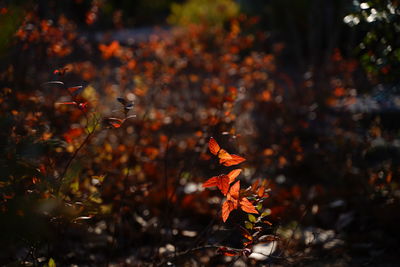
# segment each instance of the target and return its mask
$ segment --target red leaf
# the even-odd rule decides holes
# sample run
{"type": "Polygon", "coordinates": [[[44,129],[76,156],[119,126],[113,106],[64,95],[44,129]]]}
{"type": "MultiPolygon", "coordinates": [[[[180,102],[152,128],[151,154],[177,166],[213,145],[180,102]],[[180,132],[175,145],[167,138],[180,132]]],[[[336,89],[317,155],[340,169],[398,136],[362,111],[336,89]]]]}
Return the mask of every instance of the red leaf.
{"type": "Polygon", "coordinates": [[[218,184],[218,178],[219,177],[215,176],[211,178],[210,179],[203,183],[202,187],[207,188],[205,187],[210,187],[217,186],[218,184]]]}
{"type": "Polygon", "coordinates": [[[211,137],[209,141],[209,149],[212,154],[218,156],[219,160],[220,158],[219,163],[228,166],[236,165],[246,160],[244,159],[246,158],[240,157],[240,156],[228,153],[226,150],[222,149],[221,148],[213,137],[211,137]]]}
{"type": "Polygon", "coordinates": [[[216,141],[212,136],[209,141],[209,149],[212,154],[217,155],[220,150],[220,147],[216,141]]]}
{"type": "Polygon", "coordinates": [[[240,183],[240,181],[238,181],[232,186],[231,187],[228,194],[228,199],[230,198],[236,200],[234,201],[238,201],[239,197],[240,183]]]}
{"type": "Polygon", "coordinates": [[[210,187],[217,186],[223,194],[223,195],[227,195],[229,189],[230,179],[228,175],[222,174],[218,176],[215,176],[204,182],[202,186],[206,188],[206,187],[210,187]]]}
{"type": "Polygon", "coordinates": [[[265,188],[266,187],[262,186],[258,189],[257,193],[258,197],[262,198],[263,196],[264,198],[265,192],[265,188]]]}
{"type": "Polygon", "coordinates": [[[66,72],[68,69],[68,67],[63,67],[65,68],[60,68],[53,71],[53,74],[57,74],[61,76],[63,76],[66,72]]]}
{"type": "Polygon", "coordinates": [[[235,256],[239,254],[238,251],[231,249],[230,249],[226,247],[221,247],[217,249],[217,253],[222,254],[225,256],[235,256]]]}
{"type": "Polygon", "coordinates": [[[220,176],[218,183],[219,181],[218,188],[220,189],[224,196],[227,195],[227,194],[229,190],[229,177],[226,175],[220,175],[219,178],[220,176]]]}
{"type": "Polygon", "coordinates": [[[126,119],[112,118],[106,118],[104,121],[107,125],[112,127],[115,128],[120,128],[124,122],[125,120],[126,119]]]}
{"type": "Polygon", "coordinates": [[[220,159],[220,163],[224,165],[225,166],[230,166],[239,164],[245,161],[246,159],[237,155],[231,154],[230,153],[231,159],[220,159]]]}
{"type": "Polygon", "coordinates": [[[84,133],[84,130],[81,128],[73,128],[69,130],[63,135],[67,143],[71,143],[74,139],[76,139],[84,133]]]}
{"type": "Polygon", "coordinates": [[[244,211],[248,213],[254,213],[258,214],[258,212],[253,205],[247,198],[243,197],[239,200],[240,188],[240,181],[238,181],[232,186],[231,186],[227,195],[227,200],[223,203],[222,208],[222,218],[224,222],[227,220],[231,211],[238,208],[238,205],[244,211]]]}
{"type": "Polygon", "coordinates": [[[110,125],[115,128],[120,128],[122,124],[123,123],[115,122],[110,122],[110,125]]]}
{"type": "Polygon", "coordinates": [[[236,177],[241,173],[242,169],[236,169],[232,170],[227,176],[229,177],[229,184],[230,184],[235,181],[236,177]]]}
{"type": "Polygon", "coordinates": [[[228,218],[232,210],[233,211],[235,208],[233,202],[229,200],[227,200],[223,203],[222,208],[222,216],[223,222],[227,222],[226,221],[228,218]]]}
{"type": "Polygon", "coordinates": [[[218,157],[220,158],[220,161],[231,160],[232,158],[231,154],[229,154],[226,150],[222,149],[220,149],[218,153],[218,157]]]}
{"type": "Polygon", "coordinates": [[[253,213],[258,214],[258,212],[250,201],[245,197],[243,197],[240,201],[239,203],[242,210],[248,213],[253,213]]]}

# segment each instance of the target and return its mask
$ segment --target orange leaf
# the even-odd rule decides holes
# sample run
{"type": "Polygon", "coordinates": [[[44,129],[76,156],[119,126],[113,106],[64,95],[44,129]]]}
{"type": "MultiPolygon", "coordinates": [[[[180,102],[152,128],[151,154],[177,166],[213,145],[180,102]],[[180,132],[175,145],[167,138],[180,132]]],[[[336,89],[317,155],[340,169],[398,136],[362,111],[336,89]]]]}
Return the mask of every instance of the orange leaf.
{"type": "Polygon", "coordinates": [[[255,180],[251,186],[252,190],[252,191],[256,191],[256,189],[257,189],[259,184],[259,180],[257,180],[259,179],[255,180]]]}
{"type": "Polygon", "coordinates": [[[210,187],[217,186],[218,184],[218,178],[219,177],[215,176],[211,178],[210,179],[203,183],[202,187],[207,188],[205,187],[210,187]]]}
{"type": "Polygon", "coordinates": [[[229,177],[226,175],[220,175],[219,177],[218,184],[218,188],[220,189],[223,194],[223,195],[227,195],[227,194],[229,190],[229,177]]]}
{"type": "Polygon", "coordinates": [[[126,119],[112,118],[105,118],[104,121],[107,125],[112,127],[115,128],[120,128],[124,122],[125,120],[126,119]]]}
{"type": "Polygon", "coordinates": [[[212,136],[209,141],[209,149],[212,154],[217,155],[220,150],[220,147],[216,141],[212,136]]]}
{"type": "Polygon", "coordinates": [[[264,186],[261,186],[258,190],[258,191],[257,193],[258,197],[262,198],[265,194],[265,190],[264,186]]]}
{"type": "Polygon", "coordinates": [[[253,205],[247,198],[243,197],[240,201],[239,203],[242,210],[248,213],[253,213],[258,214],[258,212],[253,205]]]}
{"type": "Polygon", "coordinates": [[[232,159],[232,155],[227,152],[226,150],[222,149],[220,149],[218,153],[218,157],[220,158],[220,161],[225,160],[223,161],[227,160],[231,160],[232,159]]]}
{"type": "Polygon", "coordinates": [[[232,170],[227,176],[229,177],[229,184],[230,184],[235,181],[236,177],[241,173],[242,169],[236,169],[232,170]]]}
{"type": "Polygon", "coordinates": [[[226,247],[219,247],[217,251],[217,253],[222,254],[225,256],[234,256],[238,255],[238,252],[232,249],[230,249],[226,247]]]}
{"type": "Polygon", "coordinates": [[[227,200],[223,203],[222,208],[222,216],[223,222],[227,222],[226,221],[228,218],[231,212],[231,211],[235,209],[234,205],[231,200],[227,200]]]}
{"type": "MultiPolygon", "coordinates": [[[[240,183],[240,181],[238,181],[232,186],[231,187],[228,194],[228,199],[234,199],[234,200],[238,201],[239,197],[240,183]]],[[[234,207],[237,208],[237,207],[238,206],[234,207]]]]}
{"type": "Polygon", "coordinates": [[[84,130],[81,128],[73,128],[67,131],[67,132],[63,134],[63,136],[67,143],[71,143],[72,141],[80,136],[84,133],[84,130]]]}
{"type": "Polygon", "coordinates": [[[240,181],[238,181],[232,186],[231,186],[227,195],[227,200],[223,203],[222,208],[222,218],[224,222],[227,220],[231,211],[238,208],[238,206],[240,206],[242,210],[248,213],[254,213],[258,214],[258,212],[253,205],[247,198],[243,197],[242,197],[239,202],[240,185],[240,181]]]}
{"type": "Polygon", "coordinates": [[[223,174],[222,175],[216,176],[211,178],[205,182],[203,183],[203,187],[209,187],[216,186],[220,189],[224,196],[225,195],[228,193],[229,187],[229,178],[227,175],[223,174]]]}
{"type": "Polygon", "coordinates": [[[110,125],[115,128],[120,128],[122,124],[119,122],[110,122],[110,125]]]}
{"type": "Polygon", "coordinates": [[[225,166],[230,166],[239,164],[246,160],[246,159],[237,155],[231,154],[231,159],[226,159],[226,160],[221,158],[219,162],[225,166]]]}
{"type": "Polygon", "coordinates": [[[211,137],[209,141],[209,149],[212,154],[216,155],[220,159],[218,163],[228,166],[236,165],[246,160],[244,159],[246,158],[240,157],[240,156],[228,153],[226,150],[222,149],[221,148],[213,137],[211,137]]]}

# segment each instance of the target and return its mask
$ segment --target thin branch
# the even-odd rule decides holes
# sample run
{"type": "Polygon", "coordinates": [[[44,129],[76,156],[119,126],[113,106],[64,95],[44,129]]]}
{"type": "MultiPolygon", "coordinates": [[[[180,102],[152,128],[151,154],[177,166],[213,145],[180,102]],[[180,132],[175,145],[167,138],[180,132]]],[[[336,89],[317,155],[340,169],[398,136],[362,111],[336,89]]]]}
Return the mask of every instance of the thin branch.
{"type": "Polygon", "coordinates": [[[74,152],[73,154],[68,161],[63,171],[59,177],[59,184],[57,189],[56,192],[58,194],[61,188],[62,184],[62,183],[69,168],[73,161],[76,157],[79,152],[90,140],[90,139],[93,135],[98,124],[98,122],[94,125],[94,129],[88,133],[84,140],[74,152]]]}

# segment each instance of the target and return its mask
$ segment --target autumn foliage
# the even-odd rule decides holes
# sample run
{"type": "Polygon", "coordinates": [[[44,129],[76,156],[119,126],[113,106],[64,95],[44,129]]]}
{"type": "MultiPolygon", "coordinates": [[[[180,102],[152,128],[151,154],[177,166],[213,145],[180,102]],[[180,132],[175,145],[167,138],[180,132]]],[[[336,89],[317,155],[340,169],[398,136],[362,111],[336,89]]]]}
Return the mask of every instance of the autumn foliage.
{"type": "MultiPolygon", "coordinates": [[[[222,206],[222,218],[224,222],[228,219],[230,213],[234,210],[240,208],[244,211],[248,213],[258,213],[251,202],[245,197],[240,195],[240,181],[235,182],[236,178],[240,173],[243,169],[234,169],[226,175],[222,174],[218,176],[215,176],[203,183],[203,187],[210,187],[217,186],[220,190],[223,195],[226,196],[226,199],[222,206]],[[229,185],[235,183],[231,186],[229,185]]],[[[233,154],[230,154],[220,147],[215,139],[211,137],[208,144],[210,152],[215,155],[219,157],[219,163],[228,166],[236,165],[244,161],[244,158],[233,154]]]]}
{"type": "MultiPolygon", "coordinates": [[[[235,263],[256,266],[271,264],[289,265],[326,264],[356,264],[363,261],[359,254],[394,255],[391,250],[381,250],[388,244],[396,244],[399,200],[399,160],[397,128],[392,123],[396,113],[370,113],[358,110],[362,72],[358,61],[343,54],[339,47],[326,57],[328,62],[324,69],[310,68],[303,72],[293,66],[286,44],[260,28],[260,18],[233,13],[215,27],[205,24],[149,30],[145,38],[134,35],[126,40],[96,27],[109,7],[102,1],[91,1],[79,22],[64,14],[47,17],[34,9],[26,9],[18,22],[1,66],[0,107],[0,238],[0,264],[59,265],[163,266],[168,265],[224,266],[235,263]],[[322,263],[318,262],[320,255],[331,255],[322,263]]],[[[112,20],[118,29],[122,28],[121,10],[114,10],[112,20]]],[[[15,12],[0,5],[1,16],[15,12]]],[[[84,5],[86,1],[73,1],[74,6],[84,5]]]]}

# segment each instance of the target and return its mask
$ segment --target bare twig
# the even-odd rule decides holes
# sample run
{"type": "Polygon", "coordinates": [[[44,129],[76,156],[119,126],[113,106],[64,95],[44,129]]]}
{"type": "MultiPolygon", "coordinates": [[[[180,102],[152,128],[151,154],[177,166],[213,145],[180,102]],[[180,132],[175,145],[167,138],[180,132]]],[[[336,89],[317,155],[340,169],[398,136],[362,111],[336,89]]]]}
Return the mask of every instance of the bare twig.
{"type": "Polygon", "coordinates": [[[61,188],[62,184],[62,183],[69,168],[73,161],[76,157],[81,149],[87,144],[89,143],[90,139],[93,135],[98,124],[98,122],[97,120],[95,126],[94,124],[94,128],[91,132],[90,130],[87,135],[83,141],[75,151],[69,159],[66,165],[63,170],[63,171],[59,177],[59,183],[56,192],[58,194],[61,188]]]}

